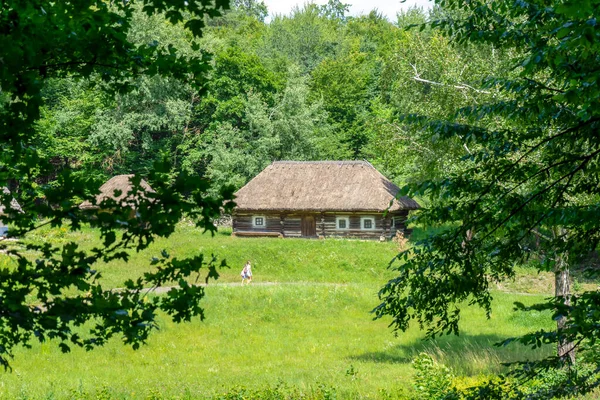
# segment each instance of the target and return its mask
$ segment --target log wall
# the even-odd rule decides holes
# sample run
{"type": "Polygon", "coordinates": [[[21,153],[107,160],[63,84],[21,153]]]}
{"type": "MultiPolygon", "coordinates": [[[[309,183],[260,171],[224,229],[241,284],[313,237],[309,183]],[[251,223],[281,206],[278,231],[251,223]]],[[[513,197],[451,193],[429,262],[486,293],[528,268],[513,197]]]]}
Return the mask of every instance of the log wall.
{"type": "MultiPolygon", "coordinates": [[[[283,224],[283,233],[284,237],[302,237],[301,228],[302,215],[288,214],[282,214],[283,224]]],[[[317,223],[317,231],[318,229],[318,221],[317,223]]]]}
{"type": "Polygon", "coordinates": [[[394,237],[398,230],[404,232],[405,236],[409,236],[411,231],[407,229],[406,224],[406,220],[408,217],[408,210],[401,210],[390,215],[390,237],[394,237]],[[391,225],[394,217],[396,218],[396,222],[395,226],[391,225]]]}
{"type": "Polygon", "coordinates": [[[318,237],[344,237],[370,239],[378,239],[382,237],[389,239],[396,235],[397,230],[406,231],[405,221],[409,212],[404,210],[394,213],[388,213],[384,218],[383,213],[341,213],[331,212],[302,214],[298,213],[268,212],[258,213],[234,213],[232,223],[234,235],[239,232],[241,236],[251,232],[259,234],[260,232],[279,233],[284,237],[302,237],[301,226],[303,215],[313,215],[316,222],[316,232],[318,237]],[[366,230],[361,228],[361,217],[372,217],[375,221],[374,229],[366,230]],[[336,220],[337,216],[349,218],[349,225],[347,229],[337,229],[336,220]],[[266,227],[253,227],[252,220],[253,216],[264,216],[266,220],[266,227]],[[397,218],[395,226],[392,225],[393,217],[397,218]]]}
{"type": "Polygon", "coordinates": [[[262,213],[260,214],[238,214],[234,215],[232,223],[234,232],[238,231],[267,232],[281,232],[280,218],[278,214],[270,214],[262,213]],[[265,226],[261,227],[254,227],[252,221],[253,216],[265,216],[265,226]]]}

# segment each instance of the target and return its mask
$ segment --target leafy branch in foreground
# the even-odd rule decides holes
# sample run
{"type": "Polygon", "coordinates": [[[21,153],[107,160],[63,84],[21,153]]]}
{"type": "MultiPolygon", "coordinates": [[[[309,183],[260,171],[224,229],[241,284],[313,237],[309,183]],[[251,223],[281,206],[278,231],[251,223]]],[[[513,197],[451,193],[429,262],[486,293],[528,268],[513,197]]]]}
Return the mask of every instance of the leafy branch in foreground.
{"type": "MultiPolygon", "coordinates": [[[[148,247],[158,237],[168,237],[174,232],[175,224],[185,216],[197,220],[198,228],[215,232],[213,221],[219,218],[223,202],[228,200],[223,211],[231,211],[233,194],[231,189],[224,189],[218,198],[207,195],[208,181],[183,175],[173,179],[170,174],[158,173],[163,168],[168,172],[168,165],[156,165],[150,179],[157,192],[143,191],[140,177],[132,177],[132,188],[127,194],[127,205],[107,197],[92,210],[82,210],[72,201],[67,209],[63,203],[62,212],[70,215],[70,229],[77,230],[83,222],[99,229],[101,245],[84,251],[74,241],[58,247],[48,242],[41,243],[28,241],[26,234],[39,228],[15,226],[13,233],[23,237],[22,241],[1,243],[0,248],[15,260],[16,266],[9,264],[1,270],[0,295],[2,307],[0,311],[0,363],[6,367],[14,346],[19,343],[28,346],[33,336],[39,340],[57,339],[62,350],[69,351],[69,345],[82,346],[89,350],[104,343],[114,335],[121,335],[124,342],[137,348],[156,327],[157,311],[162,310],[177,322],[188,321],[195,316],[205,317],[198,303],[204,297],[204,287],[191,283],[218,278],[217,266],[225,267],[225,260],[219,263],[214,255],[207,259],[202,254],[186,259],[171,258],[167,253],[148,262],[150,271],[134,281],[126,281],[123,289],[103,288],[100,274],[94,267],[97,263],[118,260],[127,261],[131,250],[139,251],[148,247]],[[155,288],[177,284],[164,296],[151,296],[155,288]]],[[[64,219],[56,218],[50,223],[57,227],[65,224],[64,219]]],[[[63,201],[69,193],[66,186],[62,186],[61,195],[63,201]]],[[[80,183],[74,178],[69,180],[72,191],[80,183]]]]}
{"type": "Polygon", "coordinates": [[[196,53],[182,57],[173,46],[165,46],[155,40],[140,45],[128,40],[133,16],[140,6],[147,15],[158,15],[173,24],[183,24],[194,37],[200,37],[207,17],[217,17],[228,7],[228,0],[196,0],[184,2],[165,0],[141,0],[137,2],[110,2],[95,0],[71,2],[35,1],[5,1],[0,4],[0,177],[0,187],[8,186],[13,193],[0,192],[0,201],[13,228],[12,234],[23,237],[23,243],[1,242],[0,250],[13,260],[0,270],[0,363],[7,369],[15,345],[29,346],[32,340],[57,339],[64,352],[72,344],[90,349],[104,343],[112,336],[122,335],[124,342],[138,347],[156,326],[156,314],[160,309],[177,321],[184,321],[203,313],[197,302],[204,296],[204,288],[188,284],[189,278],[207,268],[206,279],[218,277],[216,258],[206,259],[200,255],[188,260],[169,259],[167,255],[155,262],[156,273],[149,273],[119,291],[102,287],[94,265],[101,261],[128,260],[128,250],[144,250],[158,237],[167,237],[172,234],[176,223],[185,215],[195,220],[199,228],[214,231],[213,221],[232,206],[232,190],[225,188],[212,197],[208,195],[209,184],[206,180],[176,172],[166,163],[157,163],[148,177],[156,192],[143,192],[140,176],[134,176],[126,205],[106,198],[93,211],[78,208],[83,199],[95,203],[98,181],[72,173],[69,169],[56,171],[36,146],[37,135],[35,125],[44,102],[42,91],[51,79],[69,77],[76,79],[95,78],[107,96],[130,91],[139,77],[160,75],[189,83],[198,91],[202,90],[209,67],[208,56],[193,45],[196,53]],[[87,250],[72,242],[62,245],[28,242],[27,234],[47,224],[77,230],[85,223],[99,229],[103,245],[87,250]],[[180,285],[165,296],[147,298],[147,288],[162,286],[173,281],[180,285]],[[18,200],[23,210],[12,207],[12,196],[18,200]]]}
{"type": "MultiPolygon", "coordinates": [[[[414,221],[427,226],[442,225],[448,229],[432,235],[400,255],[393,267],[399,275],[380,290],[381,304],[374,310],[378,318],[390,314],[394,329],[406,330],[414,319],[432,337],[446,333],[458,334],[462,304],[479,305],[490,315],[492,308],[491,286],[494,282],[514,277],[516,265],[533,262],[539,270],[555,272],[556,296],[535,309],[552,310],[558,329],[553,332],[538,331],[513,340],[536,347],[548,344],[557,345],[557,356],[545,360],[526,362],[514,372],[519,377],[532,377],[549,368],[588,368],[575,366],[576,349],[583,356],[596,342],[600,330],[596,322],[600,307],[596,291],[573,297],[569,287],[569,270],[596,251],[600,235],[600,116],[597,104],[600,99],[598,59],[600,31],[595,18],[600,10],[600,1],[576,2],[449,1],[439,0],[443,16],[431,23],[459,42],[474,42],[511,50],[515,55],[512,76],[489,78],[481,86],[495,95],[487,102],[459,109],[452,121],[437,121],[410,115],[404,121],[427,129],[433,138],[450,141],[460,139],[469,151],[463,155],[458,171],[440,179],[425,181],[405,189],[404,194],[436,199],[434,205],[415,216],[414,221]]],[[[574,379],[569,374],[544,390],[545,395],[558,396],[568,393],[585,393],[598,386],[600,359],[588,359],[589,372],[574,379]]]]}

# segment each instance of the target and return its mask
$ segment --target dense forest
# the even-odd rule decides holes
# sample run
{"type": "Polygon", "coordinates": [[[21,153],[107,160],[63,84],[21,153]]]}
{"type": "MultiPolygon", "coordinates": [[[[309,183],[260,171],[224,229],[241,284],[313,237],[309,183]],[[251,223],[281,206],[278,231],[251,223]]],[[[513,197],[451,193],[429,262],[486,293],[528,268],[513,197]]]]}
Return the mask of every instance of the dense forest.
{"type": "MultiPolygon", "coordinates": [[[[429,15],[421,9],[412,9],[398,15],[398,21],[389,21],[376,11],[357,17],[347,16],[348,6],[337,0],[332,0],[326,5],[307,4],[293,10],[289,16],[277,16],[267,23],[267,9],[261,1],[236,1],[224,16],[210,21],[198,42],[179,24],[172,24],[159,16],[147,16],[139,7],[134,16],[129,40],[135,43],[177,48],[183,56],[211,56],[210,78],[202,93],[173,78],[143,77],[136,80],[133,91],[116,97],[104,95],[101,75],[83,80],[66,77],[54,79],[44,90],[45,104],[37,128],[40,147],[57,172],[66,168],[90,176],[106,177],[123,173],[147,174],[154,161],[166,155],[177,168],[208,178],[218,187],[228,184],[239,188],[274,160],[366,159],[397,183],[448,173],[466,150],[458,142],[454,148],[445,142],[442,149],[410,125],[399,123],[399,116],[416,113],[443,119],[459,108],[489,94],[475,88],[485,76],[492,75],[500,69],[506,56],[493,48],[458,45],[432,29],[405,29],[412,25],[424,23],[429,15]]],[[[53,176],[43,176],[40,180],[51,181],[53,176]]]]}

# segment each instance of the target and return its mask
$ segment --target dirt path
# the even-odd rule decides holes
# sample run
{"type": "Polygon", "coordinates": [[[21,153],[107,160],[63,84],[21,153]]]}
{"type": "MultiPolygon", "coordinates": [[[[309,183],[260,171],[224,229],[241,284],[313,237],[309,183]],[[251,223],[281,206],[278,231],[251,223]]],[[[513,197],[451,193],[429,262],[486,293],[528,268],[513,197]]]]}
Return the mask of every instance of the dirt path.
{"type": "MultiPolygon", "coordinates": [[[[348,286],[348,284],[344,283],[316,282],[253,282],[245,286],[253,287],[254,286],[330,286],[334,287],[339,286],[348,286]]],[[[157,288],[151,289],[153,288],[142,289],[146,293],[163,294],[168,292],[173,288],[177,288],[180,286],[162,286],[157,288]]],[[[194,285],[195,286],[207,287],[210,286],[232,286],[230,287],[238,286],[242,286],[240,282],[222,282],[220,283],[212,283],[208,284],[202,283],[194,285]]],[[[116,291],[121,291],[126,290],[123,288],[113,289],[116,291]]]]}
{"type": "MultiPolygon", "coordinates": [[[[302,282],[254,282],[243,286],[317,286],[344,287],[350,285],[346,283],[316,282],[300,281],[302,282]]],[[[500,285],[497,285],[496,289],[504,293],[509,294],[529,296],[535,296],[544,295],[547,293],[529,293],[511,290],[500,285]]],[[[163,286],[156,288],[147,288],[143,289],[144,294],[150,293],[159,294],[165,294],[173,288],[177,288],[180,287],[176,285],[174,286],[163,286]]],[[[210,286],[233,287],[237,286],[242,287],[241,282],[221,282],[217,283],[204,284],[206,283],[195,284],[195,286],[207,287],[210,286]]],[[[121,291],[126,290],[123,288],[112,289],[115,291],[121,291]]]]}

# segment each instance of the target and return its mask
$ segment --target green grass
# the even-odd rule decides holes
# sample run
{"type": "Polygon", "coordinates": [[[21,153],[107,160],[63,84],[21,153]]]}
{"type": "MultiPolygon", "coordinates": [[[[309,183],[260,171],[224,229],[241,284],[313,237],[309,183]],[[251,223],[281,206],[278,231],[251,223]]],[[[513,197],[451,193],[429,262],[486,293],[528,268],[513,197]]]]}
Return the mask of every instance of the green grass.
{"type": "Polygon", "coordinates": [[[56,398],[66,398],[71,391],[94,393],[106,385],[114,396],[145,398],[152,389],[173,397],[187,391],[194,396],[211,395],[235,386],[254,388],[276,385],[279,381],[306,390],[320,382],[336,387],[343,393],[366,397],[376,395],[381,388],[391,393],[410,389],[411,359],[421,351],[429,352],[437,359],[453,368],[457,374],[476,375],[499,371],[499,362],[518,360],[529,353],[518,347],[497,349],[491,345],[507,336],[523,333],[530,328],[548,326],[544,320],[514,321],[511,312],[513,301],[533,302],[532,296],[513,296],[498,294],[492,319],[488,321],[474,309],[467,309],[461,337],[447,336],[432,342],[424,342],[422,333],[415,328],[394,338],[387,326],[388,321],[373,321],[369,311],[376,303],[374,286],[361,284],[335,285],[308,285],[237,286],[217,286],[209,288],[205,304],[207,320],[178,325],[162,320],[160,329],[142,349],[133,351],[115,340],[104,348],[87,353],[77,349],[70,354],[61,354],[52,342],[17,352],[13,373],[3,375],[0,397],[12,398],[22,393],[39,399],[53,392],[56,398]]]}
{"type": "MultiPolygon", "coordinates": [[[[539,328],[553,326],[548,315],[527,316],[513,313],[513,302],[533,303],[544,296],[494,292],[494,310],[490,321],[477,308],[465,308],[461,336],[445,336],[434,341],[423,341],[424,334],[415,327],[395,337],[388,327],[389,320],[373,321],[370,312],[377,303],[376,291],[393,274],[385,268],[396,252],[395,243],[340,240],[248,239],[232,238],[225,232],[211,238],[182,225],[172,239],[160,241],[149,250],[134,255],[129,265],[117,263],[100,267],[107,287],[121,285],[123,280],[148,269],[148,259],[165,247],[173,256],[182,257],[201,251],[225,257],[233,268],[222,272],[221,284],[208,286],[204,304],[207,320],[177,325],[164,318],[147,345],[136,352],[114,340],[104,347],[91,352],[75,349],[69,354],[61,354],[54,342],[33,345],[33,349],[19,349],[12,364],[14,371],[0,377],[0,398],[64,399],[77,398],[151,398],[158,393],[165,398],[198,398],[217,395],[240,387],[259,389],[283,384],[306,393],[325,390],[320,384],[336,388],[339,398],[383,398],[385,392],[396,398],[410,392],[413,371],[409,362],[420,352],[428,352],[459,375],[477,376],[501,371],[500,363],[547,354],[551,349],[537,353],[518,347],[497,348],[491,345],[505,338],[539,328]],[[239,270],[246,259],[253,260],[255,281],[251,286],[240,287],[239,270]]],[[[85,230],[76,234],[60,233],[53,240],[83,239],[92,247],[96,232],[85,230]]],[[[47,231],[47,235],[57,235],[56,231],[47,231]]]]}
{"type": "MultiPolygon", "coordinates": [[[[397,253],[396,245],[392,242],[384,242],[334,239],[320,240],[263,238],[241,238],[231,237],[229,229],[222,230],[213,237],[208,233],[204,234],[192,226],[180,224],[174,234],[168,239],[159,239],[147,249],[139,253],[131,252],[130,263],[118,262],[97,265],[102,275],[101,281],[107,288],[122,287],[125,280],[136,277],[149,270],[152,257],[159,256],[164,248],[172,257],[185,258],[201,253],[208,257],[214,254],[220,260],[225,259],[230,268],[221,269],[219,282],[223,283],[240,281],[240,272],[246,260],[252,260],[254,279],[258,282],[328,282],[332,283],[367,282],[380,284],[393,276],[386,268],[390,261],[397,253]]],[[[91,248],[99,243],[98,232],[85,228],[81,231],[71,233],[54,229],[46,229],[27,239],[32,241],[51,240],[55,243],[66,243],[70,241],[81,243],[83,248],[91,248]]]]}

